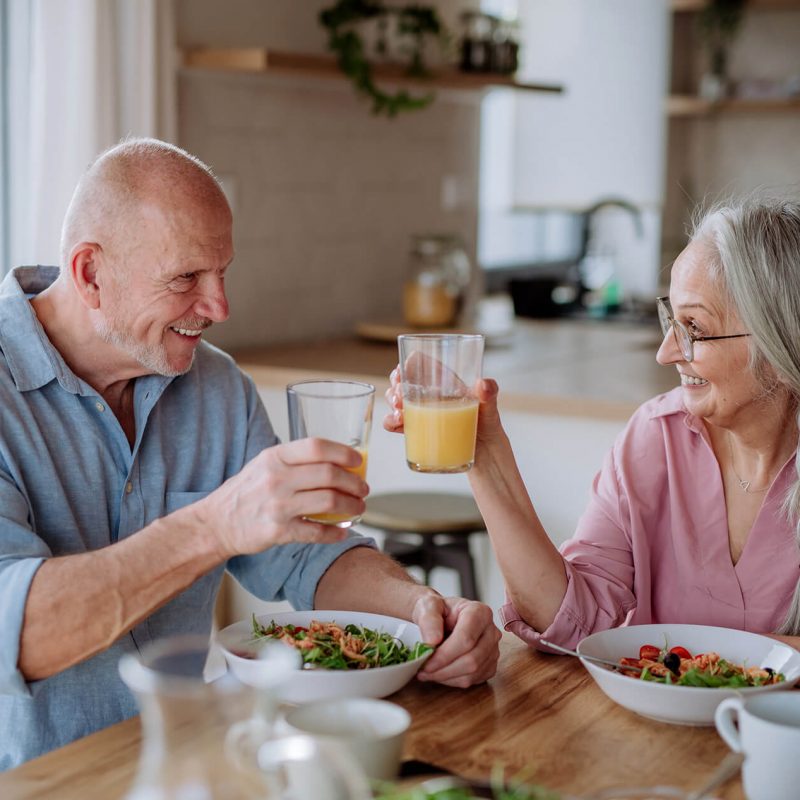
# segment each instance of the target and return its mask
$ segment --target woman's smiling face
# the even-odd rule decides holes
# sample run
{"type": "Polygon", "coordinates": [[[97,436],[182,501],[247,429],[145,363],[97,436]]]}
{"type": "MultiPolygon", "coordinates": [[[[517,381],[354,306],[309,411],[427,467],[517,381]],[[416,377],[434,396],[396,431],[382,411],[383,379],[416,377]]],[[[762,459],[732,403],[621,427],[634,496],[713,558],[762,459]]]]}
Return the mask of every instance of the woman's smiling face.
{"type": "MultiPolygon", "coordinates": [[[[686,362],[670,329],[657,352],[657,361],[663,365],[674,364],[681,376],[684,404],[690,413],[711,423],[726,428],[733,427],[737,420],[750,415],[767,398],[770,387],[765,385],[762,377],[756,376],[750,366],[750,338],[746,337],[694,343],[694,360],[686,362]]],[[[720,336],[747,332],[724,290],[710,272],[711,255],[708,245],[700,241],[694,241],[675,260],[671,274],[670,299],[674,316],[693,336],[720,336]]]]}

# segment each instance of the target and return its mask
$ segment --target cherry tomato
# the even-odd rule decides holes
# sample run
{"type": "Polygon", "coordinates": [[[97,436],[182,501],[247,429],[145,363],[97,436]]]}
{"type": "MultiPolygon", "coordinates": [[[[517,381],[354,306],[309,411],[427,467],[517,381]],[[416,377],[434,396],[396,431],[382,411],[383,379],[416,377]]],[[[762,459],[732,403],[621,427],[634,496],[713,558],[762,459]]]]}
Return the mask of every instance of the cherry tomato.
{"type": "Polygon", "coordinates": [[[654,661],[658,660],[660,654],[660,650],[658,647],[647,644],[641,647],[639,651],[639,659],[642,660],[646,659],[654,661]]]}
{"type": "Polygon", "coordinates": [[[691,653],[685,648],[680,646],[677,646],[670,648],[669,652],[678,655],[682,659],[691,659],[692,657],[691,653]]]}

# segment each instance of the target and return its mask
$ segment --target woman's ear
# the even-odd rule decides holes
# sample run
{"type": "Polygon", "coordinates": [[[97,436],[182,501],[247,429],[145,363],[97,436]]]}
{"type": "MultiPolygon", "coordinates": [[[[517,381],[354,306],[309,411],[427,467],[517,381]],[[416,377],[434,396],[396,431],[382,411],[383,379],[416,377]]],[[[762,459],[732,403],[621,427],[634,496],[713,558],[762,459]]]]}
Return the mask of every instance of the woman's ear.
{"type": "Polygon", "coordinates": [[[81,300],[89,308],[95,310],[100,307],[100,289],[99,274],[102,268],[102,249],[99,244],[91,242],[81,242],[72,249],[69,262],[71,278],[81,300]]]}

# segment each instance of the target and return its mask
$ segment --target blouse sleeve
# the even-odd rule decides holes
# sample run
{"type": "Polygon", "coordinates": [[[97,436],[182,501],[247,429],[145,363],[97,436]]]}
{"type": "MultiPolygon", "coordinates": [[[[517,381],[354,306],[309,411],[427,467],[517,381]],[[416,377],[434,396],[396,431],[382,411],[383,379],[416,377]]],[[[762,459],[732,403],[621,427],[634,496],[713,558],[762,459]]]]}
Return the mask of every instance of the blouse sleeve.
{"type": "Polygon", "coordinates": [[[604,461],[602,469],[594,478],[589,506],[579,521],[575,535],[561,547],[568,583],[562,604],[550,626],[540,633],[526,623],[510,600],[501,608],[500,615],[504,628],[538,649],[547,650],[540,642],[541,637],[572,649],[583,638],[591,633],[620,625],[637,604],[633,589],[634,573],[629,505],[618,474],[617,449],[616,444],[604,461]]]}

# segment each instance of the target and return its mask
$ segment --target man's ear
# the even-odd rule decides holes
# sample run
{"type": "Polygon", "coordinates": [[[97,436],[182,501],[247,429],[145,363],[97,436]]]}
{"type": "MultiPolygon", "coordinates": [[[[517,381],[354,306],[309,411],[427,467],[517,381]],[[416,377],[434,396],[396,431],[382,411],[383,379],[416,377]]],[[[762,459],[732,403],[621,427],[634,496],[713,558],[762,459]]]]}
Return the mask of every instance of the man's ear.
{"type": "Polygon", "coordinates": [[[81,300],[88,308],[96,310],[100,305],[100,273],[102,269],[102,249],[99,244],[91,242],[81,242],[72,249],[70,256],[70,272],[73,283],[81,300]]]}

